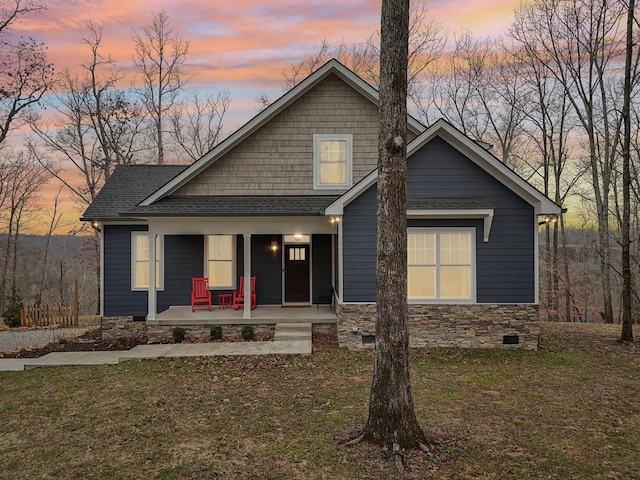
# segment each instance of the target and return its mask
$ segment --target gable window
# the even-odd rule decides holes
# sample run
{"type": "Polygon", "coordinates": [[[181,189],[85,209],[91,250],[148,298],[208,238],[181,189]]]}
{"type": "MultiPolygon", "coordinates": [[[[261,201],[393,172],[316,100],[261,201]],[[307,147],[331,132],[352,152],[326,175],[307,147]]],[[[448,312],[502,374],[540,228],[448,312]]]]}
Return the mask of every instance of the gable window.
{"type": "MultiPolygon", "coordinates": [[[[149,236],[148,232],[132,232],[131,236],[132,240],[131,254],[132,290],[145,290],[149,288],[149,236]]],[[[158,235],[156,238],[156,265],[155,269],[156,277],[156,289],[162,289],[164,277],[163,272],[163,236],[158,235]]]]}
{"type": "Polygon", "coordinates": [[[211,289],[231,289],[235,288],[235,237],[232,235],[207,235],[205,238],[205,254],[206,258],[205,267],[205,274],[209,279],[209,285],[211,289]]]}
{"type": "Polygon", "coordinates": [[[313,136],[314,172],[314,189],[342,189],[351,187],[352,181],[352,135],[348,134],[340,135],[318,134],[313,136]]]}
{"type": "Polygon", "coordinates": [[[475,233],[473,229],[425,229],[417,228],[408,230],[408,300],[457,301],[473,301],[475,297],[475,233]]]}

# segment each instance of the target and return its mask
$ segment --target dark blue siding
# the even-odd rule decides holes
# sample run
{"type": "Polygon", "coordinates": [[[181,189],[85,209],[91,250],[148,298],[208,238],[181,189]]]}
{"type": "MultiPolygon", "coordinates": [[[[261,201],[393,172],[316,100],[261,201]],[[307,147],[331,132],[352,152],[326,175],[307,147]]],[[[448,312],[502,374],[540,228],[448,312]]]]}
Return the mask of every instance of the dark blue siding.
{"type": "MultiPolygon", "coordinates": [[[[126,315],[147,315],[148,295],[147,291],[131,291],[131,231],[147,231],[146,226],[119,226],[105,225],[103,230],[104,238],[104,312],[105,316],[126,315]]],[[[201,236],[164,236],[164,289],[157,292],[158,312],[163,311],[171,305],[190,305],[191,277],[203,276],[204,256],[204,240],[201,236]]]]}
{"type": "MultiPolygon", "coordinates": [[[[204,237],[200,235],[183,235],[179,236],[164,236],[164,291],[157,291],[158,312],[165,310],[172,305],[190,305],[191,301],[192,277],[202,277],[204,266],[204,237]]],[[[213,302],[217,302],[217,297],[213,296],[213,302]]]]}
{"type": "Polygon", "coordinates": [[[105,316],[130,315],[147,315],[147,302],[148,296],[146,291],[131,291],[131,231],[147,231],[147,226],[119,226],[105,225],[103,229],[104,241],[103,251],[104,259],[104,283],[103,287],[104,303],[103,309],[105,316]]]}
{"type": "MultiPolygon", "coordinates": [[[[409,226],[476,226],[476,264],[477,302],[482,303],[532,303],[535,298],[534,219],[533,207],[440,138],[436,137],[408,160],[407,196],[452,197],[490,197],[494,205],[494,218],[488,244],[483,241],[483,222],[478,220],[439,221],[434,220],[410,221],[409,226]]],[[[344,237],[345,301],[375,301],[375,244],[376,224],[375,188],[374,186],[345,208],[343,229],[344,237]]]]}
{"type": "Polygon", "coordinates": [[[368,302],[375,301],[376,295],[376,186],[374,185],[361,195],[344,209],[343,220],[343,240],[344,301],[353,302],[368,302]]]}
{"type": "MultiPolygon", "coordinates": [[[[282,247],[275,252],[271,251],[271,243],[276,241],[280,247],[282,246],[282,237],[279,235],[252,235],[251,239],[252,247],[252,275],[256,275],[256,295],[258,305],[280,305],[282,301],[282,247]]],[[[238,236],[241,240],[243,236],[238,236]]]]}
{"type": "Polygon", "coordinates": [[[332,287],[332,246],[331,235],[313,235],[312,240],[312,283],[313,287],[312,298],[312,303],[319,303],[319,297],[330,294],[332,287]]]}

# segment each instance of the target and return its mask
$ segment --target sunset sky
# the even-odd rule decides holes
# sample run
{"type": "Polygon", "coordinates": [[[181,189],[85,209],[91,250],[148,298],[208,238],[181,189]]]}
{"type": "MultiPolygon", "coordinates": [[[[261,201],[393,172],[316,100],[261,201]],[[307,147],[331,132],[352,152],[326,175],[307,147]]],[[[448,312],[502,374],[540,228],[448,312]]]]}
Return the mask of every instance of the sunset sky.
{"type": "MultiPolygon", "coordinates": [[[[191,42],[188,56],[189,72],[193,77],[189,84],[190,89],[217,91],[228,88],[231,93],[231,109],[225,121],[225,133],[231,133],[257,112],[256,97],[266,91],[273,99],[283,93],[283,71],[318,50],[324,38],[331,44],[362,42],[379,27],[380,0],[64,0],[43,0],[47,10],[16,25],[15,33],[25,36],[30,35],[47,45],[49,57],[58,72],[67,67],[74,69],[89,53],[87,47],[80,42],[80,36],[87,33],[86,24],[88,17],[103,28],[102,53],[111,55],[120,69],[127,73],[127,86],[133,80],[132,59],[132,30],[150,22],[153,14],[164,9],[168,15],[173,32],[191,42]]],[[[447,0],[427,1],[430,17],[442,23],[451,38],[457,33],[468,29],[477,37],[503,35],[513,16],[517,0],[469,0],[462,2],[447,0]]]]}

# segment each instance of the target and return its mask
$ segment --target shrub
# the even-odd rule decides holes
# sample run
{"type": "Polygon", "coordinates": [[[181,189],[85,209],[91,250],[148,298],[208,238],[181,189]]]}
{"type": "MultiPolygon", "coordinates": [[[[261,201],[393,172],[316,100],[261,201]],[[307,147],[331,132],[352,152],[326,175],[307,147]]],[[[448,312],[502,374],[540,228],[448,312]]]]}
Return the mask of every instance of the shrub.
{"type": "Polygon", "coordinates": [[[218,325],[219,326],[215,326],[211,327],[210,332],[210,339],[213,340],[218,340],[222,338],[222,327],[218,325]]]}
{"type": "Polygon", "coordinates": [[[242,327],[241,334],[242,338],[246,341],[249,341],[254,339],[255,333],[253,326],[249,325],[246,325],[242,327]]]}
{"type": "Polygon", "coordinates": [[[175,327],[172,332],[174,343],[181,343],[184,341],[186,334],[186,329],[181,327],[175,327]]]}
{"type": "Polygon", "coordinates": [[[6,309],[3,313],[4,322],[8,327],[13,328],[20,327],[21,323],[21,311],[23,307],[22,299],[18,293],[14,290],[11,295],[6,309]]]}

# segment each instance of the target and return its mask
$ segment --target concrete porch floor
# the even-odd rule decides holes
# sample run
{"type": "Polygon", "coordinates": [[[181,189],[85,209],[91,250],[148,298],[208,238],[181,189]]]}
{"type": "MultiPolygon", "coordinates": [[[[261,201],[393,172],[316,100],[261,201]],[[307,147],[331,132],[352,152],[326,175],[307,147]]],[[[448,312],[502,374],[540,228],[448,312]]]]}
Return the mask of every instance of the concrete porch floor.
{"type": "Polygon", "coordinates": [[[229,308],[223,309],[213,306],[211,311],[204,309],[197,309],[193,313],[190,306],[172,306],[156,315],[156,320],[147,320],[148,325],[235,325],[293,323],[313,323],[336,324],[336,316],[328,305],[314,305],[307,307],[284,307],[276,305],[274,306],[259,306],[251,311],[251,319],[243,319],[243,309],[235,310],[229,308]]]}

